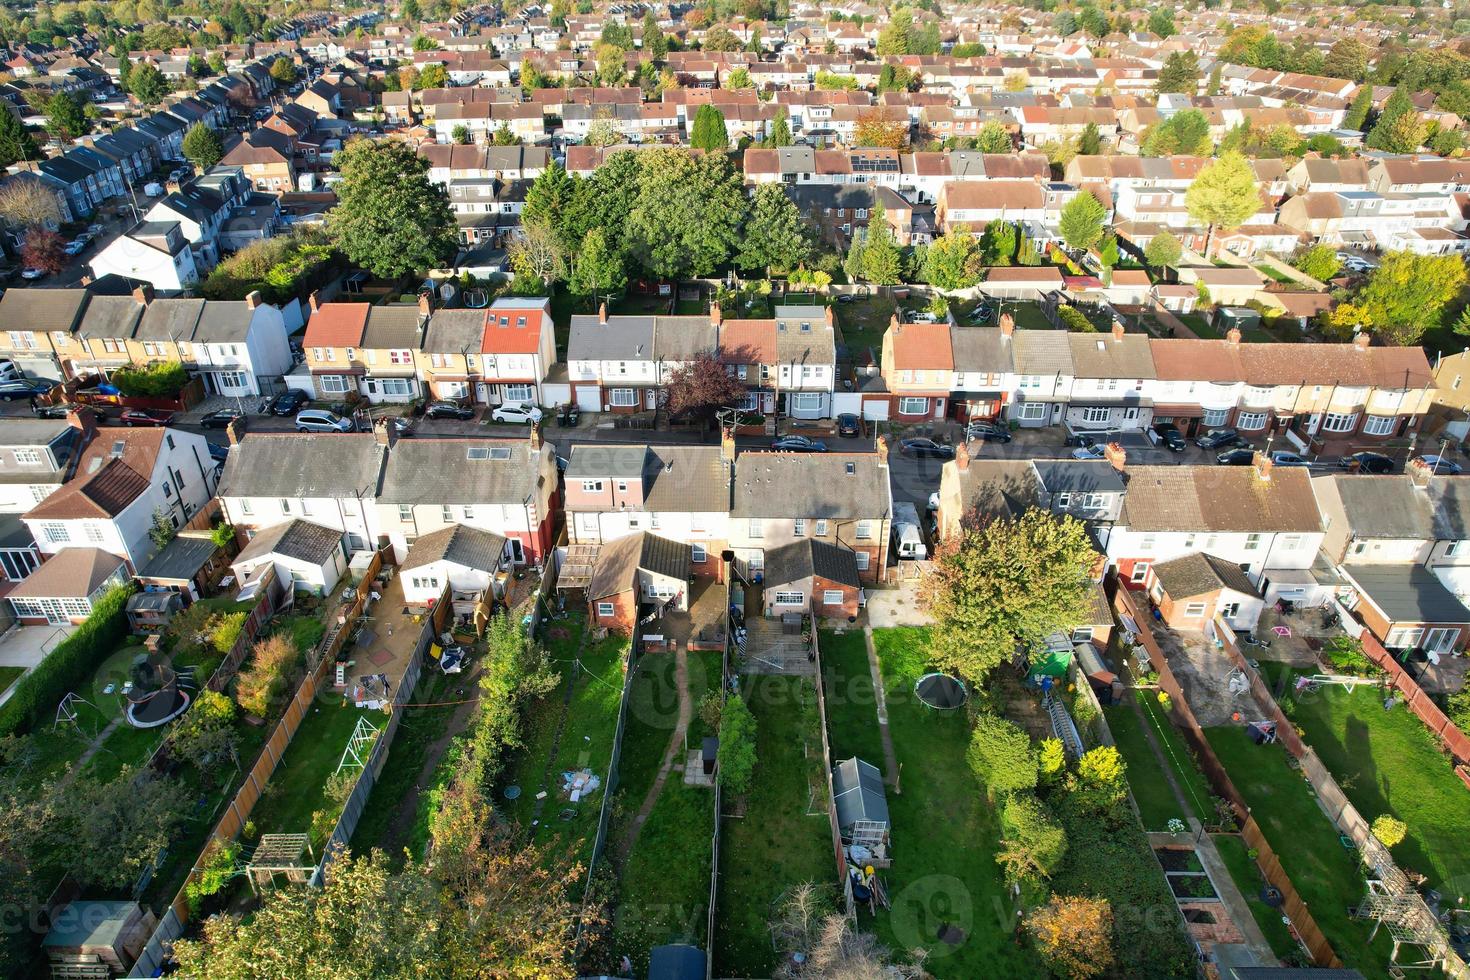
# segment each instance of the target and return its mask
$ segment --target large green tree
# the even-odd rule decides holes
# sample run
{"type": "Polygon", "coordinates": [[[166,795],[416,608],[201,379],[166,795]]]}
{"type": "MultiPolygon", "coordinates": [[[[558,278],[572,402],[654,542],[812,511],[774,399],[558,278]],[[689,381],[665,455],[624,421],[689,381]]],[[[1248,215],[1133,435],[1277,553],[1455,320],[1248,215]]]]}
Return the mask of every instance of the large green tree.
{"type": "Polygon", "coordinates": [[[977,717],[966,754],[967,764],[991,800],[998,800],[1012,793],[1030,791],[1036,787],[1039,776],[1039,754],[1028,733],[1010,721],[996,714],[983,713],[977,717]]]}
{"type": "Polygon", "coordinates": [[[1371,273],[1365,285],[1353,299],[1351,305],[1361,310],[1366,320],[1380,336],[1392,343],[1410,345],[1417,343],[1425,332],[1440,325],[1448,306],[1467,288],[1467,273],[1465,263],[1459,256],[1421,256],[1406,252],[1392,252],[1385,255],[1379,267],[1371,273]]]}
{"type": "Polygon", "coordinates": [[[724,115],[718,108],[708,102],[697,108],[690,132],[690,144],[692,148],[713,152],[723,152],[729,149],[729,138],[724,115]]]}
{"type": "Polygon", "coordinates": [[[1409,152],[1417,148],[1417,144],[1406,149],[1399,148],[1402,144],[1404,135],[1401,122],[1406,117],[1417,123],[1418,113],[1411,101],[1410,94],[1404,87],[1400,86],[1393,91],[1368,134],[1365,142],[1369,148],[1383,150],[1390,152],[1409,152]]]}
{"type": "Polygon", "coordinates": [[[1034,508],[1013,519],[984,521],[966,517],[957,535],[941,546],[922,584],[923,603],[936,621],[931,631],[933,654],[939,664],[979,683],[994,667],[1011,659],[1018,647],[1036,644],[1058,629],[1069,630],[1085,620],[1092,583],[1088,573],[1095,557],[1084,524],[1034,508]]]}
{"type": "Polygon", "coordinates": [[[940,289],[954,290],[973,286],[978,280],[977,245],[974,237],[964,230],[950,230],[933,242],[924,254],[923,274],[928,283],[940,289]]]}
{"type": "Polygon", "coordinates": [[[1002,845],[996,855],[996,860],[1005,869],[1007,881],[1039,883],[1048,879],[1060,864],[1067,851],[1066,833],[1040,799],[1030,793],[1017,793],[1006,800],[1000,809],[1002,845]]]}
{"type": "Polygon", "coordinates": [[[128,91],[146,106],[158,105],[170,90],[167,80],[157,68],[145,61],[132,66],[128,76],[128,91]]]}
{"type": "Polygon", "coordinates": [[[1166,230],[1162,230],[1150,238],[1144,250],[1145,261],[1153,268],[1160,269],[1177,264],[1182,254],[1182,242],[1175,236],[1166,230]]]}
{"type": "Polygon", "coordinates": [[[786,147],[792,145],[793,137],[790,126],[789,118],[786,112],[782,111],[777,116],[771,127],[770,134],[766,142],[770,147],[786,147]]]}
{"type": "Polygon", "coordinates": [[[1198,57],[1191,51],[1173,53],[1169,55],[1160,71],[1155,91],[1159,94],[1174,93],[1193,95],[1197,92],[1200,79],[1200,71],[1198,57]]]}
{"type": "Polygon", "coordinates": [[[550,227],[563,251],[570,251],[580,240],[586,230],[572,227],[573,203],[577,190],[576,184],[559,162],[552,160],[527,190],[522,212],[522,223],[540,223],[550,227]]]}
{"type": "Polygon", "coordinates": [[[457,224],[445,190],[427,178],[428,162],[409,145],[398,141],[354,140],[336,156],[336,163],[343,178],[337,188],[338,204],[329,215],[329,227],[344,255],[378,277],[393,278],[439,266],[451,259],[458,248],[457,224]]]}
{"type": "Polygon", "coordinates": [[[800,211],[787,195],[783,184],[766,182],[757,188],[741,239],[739,265],[743,268],[764,270],[768,276],[772,268],[787,272],[796,268],[811,254],[811,244],[800,211]]]}
{"type": "Polygon", "coordinates": [[[82,104],[78,97],[70,93],[58,92],[50,97],[45,104],[48,131],[60,140],[69,141],[86,134],[91,126],[84,113],[82,104]]]}
{"type": "Polygon", "coordinates": [[[1186,206],[1190,216],[1208,226],[1206,256],[1210,254],[1216,229],[1230,230],[1238,227],[1263,206],[1255,173],[1248,160],[1239,152],[1231,151],[1223,154],[1200,171],[1186,191],[1186,206]]]}
{"type": "Polygon", "coordinates": [[[880,207],[872,210],[862,251],[863,277],[870,282],[880,285],[894,285],[903,281],[903,258],[892,229],[887,220],[885,211],[880,207]]]}
{"type": "Polygon", "coordinates": [[[628,217],[627,240],[630,252],[650,274],[664,278],[711,275],[732,256],[739,242],[739,233],[748,205],[741,178],[723,155],[707,154],[696,158],[685,149],[663,148],[646,152],[641,162],[638,197],[628,217]]]}
{"type": "Polygon", "coordinates": [[[1010,133],[1003,124],[993,119],[983,124],[975,138],[975,148],[980,151],[986,153],[998,154],[1011,153],[1015,147],[1010,133]]]}
{"type": "Polygon", "coordinates": [[[35,141],[16,113],[6,109],[0,111],[0,167],[8,167],[20,161],[36,159],[41,155],[35,141]]]}
{"type": "Polygon", "coordinates": [[[579,249],[572,260],[572,273],[568,284],[574,293],[591,297],[595,306],[599,298],[620,292],[627,282],[622,259],[607,242],[606,235],[601,228],[592,228],[586,232],[579,249]]]}
{"type": "Polygon", "coordinates": [[[223,147],[219,135],[210,127],[202,123],[195,123],[186,133],[182,142],[182,152],[201,174],[216,165],[223,156],[223,147]]]}
{"type": "Polygon", "coordinates": [[[1084,251],[1101,241],[1103,233],[1103,223],[1106,216],[1106,208],[1090,193],[1085,191],[1078,194],[1061,209],[1059,220],[1059,230],[1064,241],[1069,247],[1084,251]]]}
{"type": "Polygon", "coordinates": [[[1348,130],[1363,131],[1372,108],[1372,85],[1364,85],[1359,90],[1352,101],[1344,118],[1343,127],[1348,130]]]}

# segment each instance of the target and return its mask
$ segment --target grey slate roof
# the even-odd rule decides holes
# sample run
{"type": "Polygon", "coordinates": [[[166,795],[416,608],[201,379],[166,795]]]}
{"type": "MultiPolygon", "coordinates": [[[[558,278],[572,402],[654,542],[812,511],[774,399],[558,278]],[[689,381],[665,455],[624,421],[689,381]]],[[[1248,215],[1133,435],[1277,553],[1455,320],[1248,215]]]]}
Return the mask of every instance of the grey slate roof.
{"type": "Polygon", "coordinates": [[[1343,570],[1356,586],[1394,623],[1470,623],[1470,610],[1430,571],[1419,565],[1348,565],[1343,570]]]}
{"type": "Polygon", "coordinates": [[[717,347],[717,329],[708,315],[702,316],[662,316],[655,318],[654,335],[654,357],[668,361],[688,361],[703,352],[713,353],[717,347]]]}
{"type": "Polygon", "coordinates": [[[673,541],[648,532],[637,532],[601,545],[587,590],[588,600],[594,600],[636,589],[636,573],[641,569],[661,576],[683,579],[688,575],[692,549],[687,543],[673,541]]]}
{"type": "Polygon", "coordinates": [[[1125,334],[1119,339],[1108,333],[1084,334],[1067,333],[1073,364],[1073,376],[1081,378],[1154,379],[1156,375],[1149,338],[1141,334],[1125,334]]]}
{"type": "Polygon", "coordinates": [[[254,312],[248,305],[242,302],[218,301],[207,301],[200,316],[194,339],[198,343],[244,343],[248,335],[254,312]]]}
{"type": "Polygon", "coordinates": [[[647,446],[582,443],[573,446],[565,474],[566,478],[642,479],[644,498],[643,511],[669,513],[728,513],[730,506],[728,470],[718,447],[704,446],[662,445],[647,446]]]}
{"type": "Polygon", "coordinates": [[[340,546],[344,532],[300,518],[260,530],[241,551],[236,559],[237,563],[273,554],[318,565],[324,565],[340,546]]]}
{"type": "MultiPolygon", "coordinates": [[[[315,498],[320,497],[373,497],[378,489],[383,466],[383,451],[373,434],[248,433],[229,452],[217,493],[221,497],[315,498]]],[[[433,486],[425,479],[425,487],[433,486]]]]}
{"type": "Polygon", "coordinates": [[[1017,373],[1027,375],[1059,375],[1069,376],[1073,374],[1072,349],[1066,332],[1046,330],[1017,330],[1013,336],[1015,369],[1017,373]]]}
{"type": "Polygon", "coordinates": [[[76,325],[88,297],[87,291],[82,289],[8,289],[0,300],[0,320],[7,324],[25,324],[27,330],[70,333],[76,325]]]}
{"type": "Polygon", "coordinates": [[[1121,493],[1127,488],[1121,474],[1108,461],[1050,460],[1034,460],[1033,464],[1045,490],[1050,493],[1121,493]]]}
{"type": "Polygon", "coordinates": [[[76,332],[77,336],[82,339],[131,338],[146,308],[130,295],[124,296],[94,296],[89,303],[76,332]]]}
{"type": "Polygon", "coordinates": [[[416,538],[400,568],[402,572],[442,560],[469,568],[489,572],[499,569],[505,551],[506,539],[502,536],[486,530],[455,524],[416,538]]]}
{"type": "Polygon", "coordinates": [[[819,540],[805,538],[766,552],[764,578],[767,587],[784,585],[815,575],[834,582],[856,588],[862,585],[853,551],[819,540]]]}
{"type": "Polygon", "coordinates": [[[505,440],[436,438],[399,440],[388,455],[379,500],[386,504],[430,505],[447,504],[522,504],[533,494],[543,475],[526,440],[505,440]],[[504,458],[470,459],[470,448],[508,451],[504,458]]]}
{"type": "Polygon", "coordinates": [[[156,299],[150,303],[143,314],[135,335],[138,339],[184,341],[192,341],[202,312],[205,307],[205,300],[192,298],[156,299]]]}
{"type": "Polygon", "coordinates": [[[958,473],[961,491],[962,512],[967,515],[973,511],[982,518],[1014,518],[1038,503],[1039,495],[1038,478],[1031,461],[1012,459],[972,459],[967,469],[958,473]]]}
{"type": "Polygon", "coordinates": [[[596,314],[572,317],[567,352],[567,360],[652,360],[654,347],[655,316],[611,316],[606,323],[601,323],[596,314]]]}
{"type": "Polygon", "coordinates": [[[432,313],[426,328],[423,348],[426,352],[460,354],[480,351],[486,320],[486,310],[443,310],[432,313]]]}
{"type": "Polygon", "coordinates": [[[1259,597],[1259,592],[1238,565],[1200,552],[1196,552],[1167,561],[1154,564],[1152,568],[1161,585],[1171,598],[1178,600],[1209,593],[1224,587],[1248,595],[1259,597]]]}
{"type": "Polygon", "coordinates": [[[373,306],[369,311],[361,343],[363,349],[417,349],[421,342],[421,315],[418,305],[373,306]]]}
{"type": "Polygon", "coordinates": [[[159,552],[148,561],[139,573],[139,578],[152,579],[189,580],[200,570],[219,549],[207,533],[193,533],[185,532],[177,535],[159,552]]]}
{"type": "Polygon", "coordinates": [[[832,365],[835,360],[835,340],[833,330],[826,318],[827,310],[821,307],[778,306],[776,310],[776,352],[778,364],[793,364],[832,365]],[[808,329],[802,330],[802,324],[808,325],[808,329]]]}
{"type": "Polygon", "coordinates": [[[820,518],[854,520],[881,520],[889,517],[890,498],[887,467],[879,464],[877,454],[841,454],[815,455],[772,452],[741,453],[736,460],[732,516],[739,518],[820,518]]]}
{"type": "Polygon", "coordinates": [[[1433,537],[1434,514],[1428,496],[1416,490],[1407,476],[1358,474],[1331,477],[1352,533],[1358,537],[1427,540],[1433,537]]]}
{"type": "Polygon", "coordinates": [[[62,435],[70,431],[72,427],[66,419],[42,419],[19,417],[0,418],[0,446],[41,446],[48,445],[62,435]]]}
{"type": "Polygon", "coordinates": [[[1005,337],[998,327],[955,327],[950,330],[954,372],[1002,374],[1011,372],[1014,366],[1013,355],[1014,344],[1005,337]]]}

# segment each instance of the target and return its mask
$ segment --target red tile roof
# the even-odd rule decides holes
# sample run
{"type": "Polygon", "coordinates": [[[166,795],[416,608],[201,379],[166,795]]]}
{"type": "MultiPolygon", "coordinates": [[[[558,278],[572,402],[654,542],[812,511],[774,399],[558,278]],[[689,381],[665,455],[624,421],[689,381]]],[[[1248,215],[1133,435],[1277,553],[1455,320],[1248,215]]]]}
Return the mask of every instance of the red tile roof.
{"type": "Polygon", "coordinates": [[[540,306],[529,305],[523,308],[498,306],[490,309],[483,335],[481,349],[483,353],[506,354],[531,354],[540,350],[541,330],[552,328],[550,318],[540,306]],[[526,322],[524,326],[516,325],[522,316],[526,322]]]}
{"type": "Polygon", "coordinates": [[[772,319],[737,319],[722,321],[719,332],[719,355],[721,360],[728,363],[755,363],[774,364],[778,361],[776,341],[776,321],[772,319]]]}
{"type": "Polygon", "coordinates": [[[328,303],[322,305],[312,316],[308,324],[303,341],[304,347],[334,348],[355,347],[360,344],[371,307],[365,303],[328,303]]]}
{"type": "Polygon", "coordinates": [[[894,367],[899,370],[953,370],[953,361],[949,323],[915,323],[901,324],[890,328],[893,333],[893,351],[894,367]]]}

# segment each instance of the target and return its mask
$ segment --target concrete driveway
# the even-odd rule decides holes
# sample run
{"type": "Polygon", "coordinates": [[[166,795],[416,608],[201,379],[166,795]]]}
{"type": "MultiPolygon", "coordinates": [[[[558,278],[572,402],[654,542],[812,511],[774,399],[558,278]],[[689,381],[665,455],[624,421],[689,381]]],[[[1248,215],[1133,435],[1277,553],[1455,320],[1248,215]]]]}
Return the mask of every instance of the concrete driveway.
{"type": "MultiPolygon", "coordinates": [[[[28,671],[39,663],[61,642],[77,628],[70,625],[46,625],[42,626],[15,626],[0,637],[0,667],[20,667],[28,671]]],[[[13,683],[4,693],[0,693],[0,706],[8,700],[15,688],[13,683]]]]}

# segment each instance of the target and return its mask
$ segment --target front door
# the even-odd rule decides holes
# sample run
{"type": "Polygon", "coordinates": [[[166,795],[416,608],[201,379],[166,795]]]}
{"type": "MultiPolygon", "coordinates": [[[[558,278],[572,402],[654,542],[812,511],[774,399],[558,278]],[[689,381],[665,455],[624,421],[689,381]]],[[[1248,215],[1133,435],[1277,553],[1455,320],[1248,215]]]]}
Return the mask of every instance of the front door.
{"type": "Polygon", "coordinates": [[[518,539],[513,538],[508,541],[510,546],[513,561],[518,564],[525,564],[525,555],[522,542],[518,539]]]}
{"type": "Polygon", "coordinates": [[[650,388],[646,390],[645,399],[645,408],[651,410],[657,408],[657,389],[650,388]]]}
{"type": "Polygon", "coordinates": [[[68,622],[68,618],[62,607],[61,601],[54,599],[41,599],[40,604],[46,616],[48,624],[60,625],[68,622]]]}

